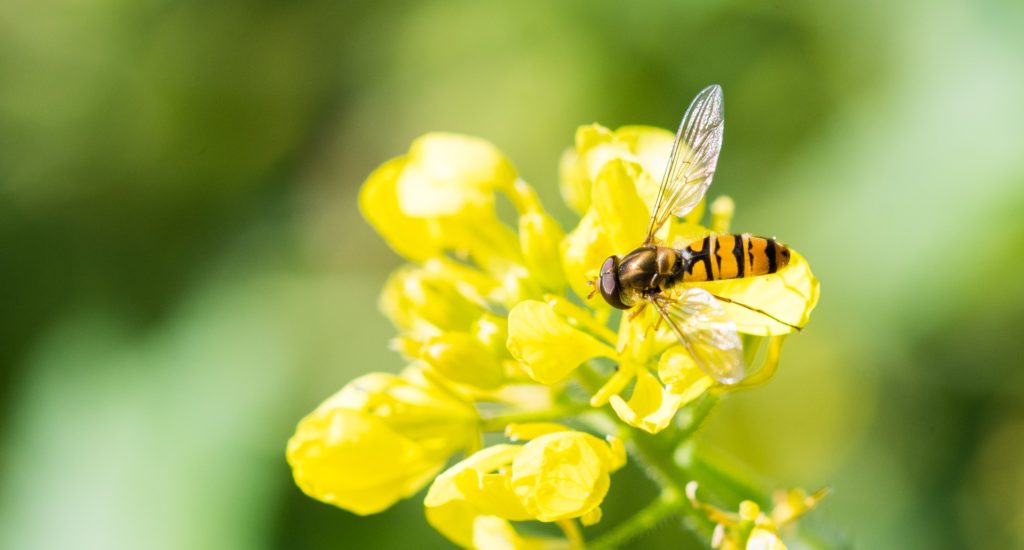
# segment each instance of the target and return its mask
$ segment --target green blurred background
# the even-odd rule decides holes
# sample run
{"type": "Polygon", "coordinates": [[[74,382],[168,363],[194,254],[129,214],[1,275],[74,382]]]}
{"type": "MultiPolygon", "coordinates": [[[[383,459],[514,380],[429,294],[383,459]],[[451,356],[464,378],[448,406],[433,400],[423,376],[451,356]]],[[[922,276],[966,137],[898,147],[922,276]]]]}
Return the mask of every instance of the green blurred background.
{"type": "MultiPolygon", "coordinates": [[[[401,358],[385,348],[393,330],[375,308],[376,294],[399,260],[360,218],[354,198],[365,175],[428,130],[450,130],[486,137],[506,152],[567,228],[573,220],[557,193],[557,162],[580,123],[675,125],[695,91],[715,81],[725,89],[728,132],[712,195],[726,193],[738,200],[734,229],[778,236],[809,258],[824,288],[811,328],[789,341],[780,373],[763,389],[732,395],[701,436],[762,473],[765,486],[833,486],[835,492],[806,522],[834,545],[861,548],[1007,548],[1024,546],[1024,374],[1018,349],[1024,326],[1024,295],[1017,282],[1024,265],[1024,3],[1013,0],[884,2],[634,1],[421,2],[51,0],[0,3],[0,547],[14,549],[95,549],[428,548],[447,544],[423,521],[419,497],[372,518],[360,518],[308,499],[293,486],[282,453],[295,421],[351,378],[370,370],[398,370],[401,358]]],[[[609,522],[640,506],[653,490],[638,470],[627,470],[613,477],[609,522]]],[[[699,548],[700,543],[671,523],[634,543],[636,548],[699,548]]]]}

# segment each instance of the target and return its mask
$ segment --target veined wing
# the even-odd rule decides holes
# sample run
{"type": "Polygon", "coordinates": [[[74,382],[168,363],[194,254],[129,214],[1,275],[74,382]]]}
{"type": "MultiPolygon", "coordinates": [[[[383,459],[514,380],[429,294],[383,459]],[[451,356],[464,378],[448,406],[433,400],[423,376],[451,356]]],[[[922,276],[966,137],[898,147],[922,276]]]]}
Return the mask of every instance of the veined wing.
{"type": "Polygon", "coordinates": [[[670,215],[683,216],[695,207],[703,197],[713,178],[721,146],[724,126],[723,110],[724,98],[720,85],[711,85],[700,91],[690,105],[682,119],[653,209],[644,244],[652,242],[655,234],[666,222],[670,215]]]}
{"type": "Polygon", "coordinates": [[[664,320],[677,336],[695,362],[706,373],[723,384],[734,384],[744,379],[745,369],[742,345],[734,323],[727,316],[722,304],[704,289],[691,287],[685,289],[676,297],[658,296],[650,300],[664,320]]]}

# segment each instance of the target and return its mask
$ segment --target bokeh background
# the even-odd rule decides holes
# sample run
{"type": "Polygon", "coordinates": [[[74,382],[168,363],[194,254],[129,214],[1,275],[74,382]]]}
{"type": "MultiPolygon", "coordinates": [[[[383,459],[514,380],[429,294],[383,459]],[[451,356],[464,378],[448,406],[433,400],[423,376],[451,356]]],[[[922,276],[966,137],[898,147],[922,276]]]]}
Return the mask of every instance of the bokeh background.
{"type": "MultiPolygon", "coordinates": [[[[296,420],[350,379],[369,370],[398,370],[401,358],[385,349],[392,330],[375,306],[377,292],[399,260],[360,218],[354,198],[365,175],[427,130],[450,130],[486,137],[506,152],[567,228],[574,221],[557,193],[557,162],[579,124],[674,126],[696,90],[715,81],[725,88],[728,132],[712,195],[728,193],[738,201],[735,229],[777,236],[806,255],[823,283],[822,300],[809,329],[789,341],[780,372],[768,387],[731,396],[700,436],[762,474],[764,486],[832,486],[835,492],[808,520],[822,547],[889,548],[1024,547],[1024,372],[1020,345],[1024,327],[1024,220],[1024,4],[1013,0],[884,2],[632,1],[418,2],[54,0],[0,3],[0,545],[12,549],[107,549],[434,548],[447,544],[423,521],[419,497],[367,519],[307,499],[293,486],[282,452],[296,420]]],[[[608,514],[624,514],[651,496],[650,486],[637,470],[615,476],[608,514]]],[[[702,544],[669,523],[634,544],[636,548],[697,548],[702,544]]]]}

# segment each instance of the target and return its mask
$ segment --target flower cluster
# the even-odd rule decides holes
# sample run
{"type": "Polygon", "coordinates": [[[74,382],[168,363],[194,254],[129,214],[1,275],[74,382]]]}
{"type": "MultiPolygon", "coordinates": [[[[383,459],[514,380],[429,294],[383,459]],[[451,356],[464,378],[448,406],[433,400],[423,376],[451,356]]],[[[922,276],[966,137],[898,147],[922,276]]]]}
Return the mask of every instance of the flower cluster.
{"type": "MultiPolygon", "coordinates": [[[[392,345],[409,364],[400,375],[373,373],[354,380],[300,422],[286,452],[298,486],[308,495],[358,514],[376,513],[430,485],[425,501],[427,520],[450,540],[464,547],[560,547],[566,541],[522,536],[511,522],[534,521],[558,524],[572,543],[579,543],[577,520],[587,526],[601,520],[600,505],[610,485],[610,474],[626,463],[625,444],[602,423],[588,422],[580,411],[612,412],[620,425],[658,434],[670,426],[678,410],[704,394],[728,390],[701,371],[667,327],[659,325],[651,308],[637,315],[620,315],[602,301],[586,299],[603,258],[633,250],[643,237],[673,134],[654,128],[628,127],[613,131],[594,125],[578,129],[575,148],[562,157],[560,191],[581,220],[568,233],[544,210],[536,194],[501,153],[484,140],[452,134],[429,134],[415,140],[407,154],[383,163],[365,182],[358,201],[365,217],[395,251],[410,261],[386,282],[379,306],[399,331],[392,345]],[[509,442],[484,447],[484,432],[503,432],[509,442]],[[509,224],[497,204],[506,199],[515,209],[509,224]],[[590,393],[581,401],[578,385],[590,393]],[[460,454],[461,461],[445,469],[460,454]]],[[[761,365],[740,386],[764,381],[776,367],[784,335],[806,322],[818,299],[818,284],[804,259],[794,252],[790,264],[776,275],[701,284],[715,294],[769,312],[782,321],[725,303],[753,362],[757,349],[761,365]]],[[[685,218],[671,221],[657,236],[677,248],[714,232],[727,232],[734,208],[731,199],[720,198],[711,205],[710,228],[698,225],[705,209],[703,203],[685,218]]]]}

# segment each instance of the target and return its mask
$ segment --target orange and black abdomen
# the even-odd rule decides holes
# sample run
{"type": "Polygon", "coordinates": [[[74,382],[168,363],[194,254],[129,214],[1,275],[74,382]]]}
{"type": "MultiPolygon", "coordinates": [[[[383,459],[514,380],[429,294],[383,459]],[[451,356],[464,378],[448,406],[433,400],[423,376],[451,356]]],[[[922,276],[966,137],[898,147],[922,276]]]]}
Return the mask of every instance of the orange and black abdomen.
{"type": "Polygon", "coordinates": [[[773,239],[758,237],[747,234],[719,234],[706,237],[690,244],[681,250],[683,259],[683,282],[700,282],[756,276],[774,273],[789,263],[790,253],[786,247],[773,239]]]}

